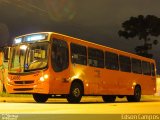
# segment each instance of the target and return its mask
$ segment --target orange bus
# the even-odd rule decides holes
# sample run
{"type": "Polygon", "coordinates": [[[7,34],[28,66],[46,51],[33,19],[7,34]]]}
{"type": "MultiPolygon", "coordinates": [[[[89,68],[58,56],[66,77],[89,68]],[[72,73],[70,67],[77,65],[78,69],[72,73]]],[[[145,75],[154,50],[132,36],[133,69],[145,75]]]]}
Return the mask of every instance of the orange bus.
{"type": "Polygon", "coordinates": [[[7,85],[7,91],[10,93],[27,93],[32,94],[35,101],[38,102],[46,102],[50,97],[54,97],[59,96],[67,98],[68,102],[73,103],[77,103],[81,101],[82,96],[88,96],[92,95],[97,96],[102,96],[104,102],[114,102],[117,96],[120,98],[126,96],[128,101],[133,101],[137,102],[141,100],[141,95],[153,95],[156,91],[156,75],[155,62],[154,60],[108,47],[89,42],[83,40],[68,36],[52,32],[38,32],[40,33],[35,33],[19,36],[14,39],[14,43],[11,49],[9,64],[9,72],[7,85]]]}

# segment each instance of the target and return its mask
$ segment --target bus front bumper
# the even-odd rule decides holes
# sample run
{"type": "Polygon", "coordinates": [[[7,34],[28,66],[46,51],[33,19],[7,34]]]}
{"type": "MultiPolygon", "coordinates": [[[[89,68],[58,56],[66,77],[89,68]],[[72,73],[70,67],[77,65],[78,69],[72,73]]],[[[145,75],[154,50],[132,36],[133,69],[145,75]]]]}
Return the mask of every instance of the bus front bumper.
{"type": "Polygon", "coordinates": [[[49,87],[48,83],[42,83],[31,85],[14,85],[7,83],[6,88],[8,93],[17,94],[17,93],[21,94],[25,93],[23,94],[31,94],[36,93],[45,94],[49,94],[49,87]]]}

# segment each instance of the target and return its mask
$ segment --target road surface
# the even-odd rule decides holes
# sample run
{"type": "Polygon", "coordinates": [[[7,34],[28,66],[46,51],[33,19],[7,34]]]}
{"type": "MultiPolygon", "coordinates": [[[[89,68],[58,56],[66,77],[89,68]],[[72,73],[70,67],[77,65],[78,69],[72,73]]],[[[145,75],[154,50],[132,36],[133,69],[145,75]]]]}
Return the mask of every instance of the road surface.
{"type": "MultiPolygon", "coordinates": [[[[102,114],[121,114],[118,116],[121,120],[123,116],[125,118],[122,114],[157,114],[159,115],[155,117],[160,119],[160,97],[150,97],[146,96],[148,97],[143,97],[141,102],[135,103],[137,102],[133,102],[129,103],[125,98],[123,99],[117,99],[115,103],[104,103],[101,98],[102,97],[83,97],[82,102],[78,104],[70,104],[64,99],[50,99],[45,103],[35,103],[32,97],[7,97],[3,98],[2,96],[0,99],[0,113],[2,114],[2,118],[5,116],[6,118],[5,114],[9,115],[11,114],[15,115],[20,114],[32,114],[32,115],[36,114],[37,115],[33,117],[36,117],[43,114],[48,116],[48,114],[53,116],[54,115],[59,115],[56,117],[59,117],[68,114],[80,114],[84,116],[89,113],[89,117],[91,117],[96,118],[95,114],[103,116],[102,114]]],[[[75,116],[76,120],[77,120],[82,117],[79,117],[75,116]]],[[[27,118],[24,115],[23,118],[27,118]]],[[[7,119],[2,119],[4,120],[6,120],[7,119]]]]}

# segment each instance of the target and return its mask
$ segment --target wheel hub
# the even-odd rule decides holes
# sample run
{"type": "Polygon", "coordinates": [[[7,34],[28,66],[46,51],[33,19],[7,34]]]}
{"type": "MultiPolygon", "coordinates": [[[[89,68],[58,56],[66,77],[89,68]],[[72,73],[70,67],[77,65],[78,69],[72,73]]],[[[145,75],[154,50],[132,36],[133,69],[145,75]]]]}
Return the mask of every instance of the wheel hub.
{"type": "Polygon", "coordinates": [[[80,95],[80,90],[77,88],[75,88],[73,92],[73,94],[75,97],[79,97],[80,95]]]}

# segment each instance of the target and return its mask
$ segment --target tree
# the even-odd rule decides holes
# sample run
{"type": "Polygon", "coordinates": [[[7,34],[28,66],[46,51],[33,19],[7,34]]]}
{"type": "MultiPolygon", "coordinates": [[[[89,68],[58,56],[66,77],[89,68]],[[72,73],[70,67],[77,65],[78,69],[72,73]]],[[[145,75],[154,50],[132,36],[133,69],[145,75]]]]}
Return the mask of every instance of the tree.
{"type": "Polygon", "coordinates": [[[135,48],[135,52],[139,55],[151,58],[154,56],[147,51],[151,50],[153,45],[157,45],[158,44],[158,40],[152,38],[158,37],[160,34],[160,18],[157,17],[153,15],[148,15],[144,17],[143,15],[139,15],[138,17],[130,17],[130,19],[122,23],[122,27],[123,29],[118,31],[119,36],[121,37],[121,36],[127,39],[130,38],[138,37],[139,40],[143,40],[144,42],[144,44],[135,48]]]}

